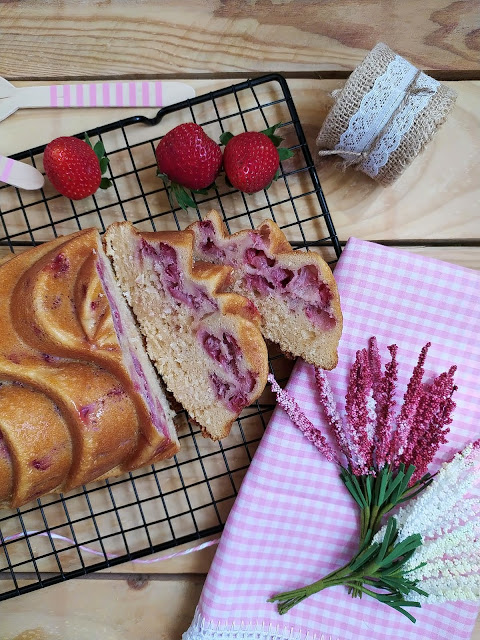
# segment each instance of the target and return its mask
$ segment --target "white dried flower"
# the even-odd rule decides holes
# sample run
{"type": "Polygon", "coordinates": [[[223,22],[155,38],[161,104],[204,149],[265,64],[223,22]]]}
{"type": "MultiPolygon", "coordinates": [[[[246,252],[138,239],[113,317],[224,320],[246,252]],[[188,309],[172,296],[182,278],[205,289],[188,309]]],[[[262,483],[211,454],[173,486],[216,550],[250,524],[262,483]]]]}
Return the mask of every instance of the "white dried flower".
{"type": "MultiPolygon", "coordinates": [[[[421,602],[438,603],[448,601],[471,601],[480,599],[480,522],[478,518],[480,500],[467,496],[479,479],[478,467],[479,441],[469,445],[461,452],[456,454],[450,462],[443,465],[430,486],[398,513],[399,542],[412,534],[419,533],[422,537],[422,544],[405,564],[406,575],[417,582],[417,586],[429,595],[421,596],[413,590],[407,597],[421,602]]],[[[385,527],[374,537],[377,542],[382,541],[385,527]]]]}
{"type": "Polygon", "coordinates": [[[422,581],[419,586],[429,594],[428,596],[422,596],[416,593],[409,596],[414,596],[417,601],[423,603],[440,603],[448,601],[476,601],[480,599],[480,574],[475,574],[454,576],[447,576],[428,578],[422,581]]]}
{"type": "Polygon", "coordinates": [[[470,444],[461,452],[456,454],[451,461],[442,465],[433,482],[414,500],[410,501],[406,507],[400,509],[396,518],[400,533],[400,539],[404,539],[415,532],[421,534],[423,538],[432,538],[454,527],[457,520],[457,512],[469,491],[478,480],[477,474],[472,471],[479,450],[470,444]]]}

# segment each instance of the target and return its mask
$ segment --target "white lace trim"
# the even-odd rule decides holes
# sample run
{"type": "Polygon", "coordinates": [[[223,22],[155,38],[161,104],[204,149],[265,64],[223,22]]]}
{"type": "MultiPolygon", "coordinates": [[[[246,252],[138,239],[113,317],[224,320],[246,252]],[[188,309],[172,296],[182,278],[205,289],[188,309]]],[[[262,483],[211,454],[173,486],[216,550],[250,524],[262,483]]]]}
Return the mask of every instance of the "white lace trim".
{"type": "MultiPolygon", "coordinates": [[[[417,69],[398,54],[389,64],[384,74],[377,78],[370,92],[364,95],[358,111],[351,117],[348,128],[341,136],[335,149],[360,153],[369,147],[388,122],[405,98],[406,93],[417,73],[417,69]]],[[[359,165],[360,169],[373,178],[387,162],[389,157],[398,147],[403,136],[410,130],[415,118],[427,105],[432,96],[441,84],[422,72],[415,81],[415,88],[427,89],[425,93],[410,94],[403,107],[391,122],[366,159],[359,165]]],[[[344,159],[351,159],[351,155],[345,154],[344,159]]]]}
{"type": "Polygon", "coordinates": [[[182,640],[341,640],[336,636],[332,636],[328,634],[319,634],[307,632],[302,634],[294,629],[278,625],[266,624],[256,624],[242,623],[230,625],[221,625],[220,622],[214,624],[207,622],[197,610],[193,621],[190,627],[182,636],[182,640]]]}

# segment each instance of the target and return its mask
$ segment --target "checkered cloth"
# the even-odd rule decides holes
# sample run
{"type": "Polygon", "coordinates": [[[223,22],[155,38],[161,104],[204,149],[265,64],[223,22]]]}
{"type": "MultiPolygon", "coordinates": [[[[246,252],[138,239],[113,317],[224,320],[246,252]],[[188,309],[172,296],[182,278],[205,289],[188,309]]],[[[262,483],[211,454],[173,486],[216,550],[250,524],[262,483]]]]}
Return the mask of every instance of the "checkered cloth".
{"type": "MultiPolygon", "coordinates": [[[[469,638],[478,610],[475,604],[448,603],[411,610],[418,620],[415,625],[394,610],[370,598],[352,599],[343,586],[331,588],[312,596],[281,617],[267,598],[278,592],[297,588],[316,580],[350,560],[356,550],[359,526],[358,509],[339,479],[338,468],[326,461],[292,424],[282,409],[276,409],[252,463],[228,520],[202,594],[192,626],[184,635],[184,640],[248,639],[263,640],[453,640],[469,638]]],[[[348,371],[358,349],[365,347],[370,336],[376,335],[384,363],[388,356],[387,346],[395,342],[399,348],[399,404],[422,346],[429,341],[433,342],[426,361],[426,377],[434,376],[456,364],[458,368],[455,378],[459,388],[455,395],[456,408],[448,446],[444,446],[436,462],[442,461],[480,435],[480,339],[478,335],[480,312],[480,276],[474,271],[352,238],[348,243],[335,270],[344,316],[344,332],[340,343],[338,368],[327,374],[340,408],[344,405],[348,371]]],[[[298,361],[287,387],[309,419],[325,431],[325,424],[319,411],[312,367],[298,361]]]]}

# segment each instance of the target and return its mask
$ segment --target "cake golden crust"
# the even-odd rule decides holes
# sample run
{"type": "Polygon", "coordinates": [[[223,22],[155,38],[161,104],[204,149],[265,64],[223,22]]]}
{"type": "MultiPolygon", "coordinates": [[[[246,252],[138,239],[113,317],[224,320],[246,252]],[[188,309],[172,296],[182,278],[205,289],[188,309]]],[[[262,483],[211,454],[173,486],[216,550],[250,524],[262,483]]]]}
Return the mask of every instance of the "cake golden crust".
{"type": "Polygon", "coordinates": [[[138,365],[139,374],[135,377],[131,360],[144,350],[137,330],[139,348],[134,345],[134,336],[125,341],[132,345],[129,353],[120,345],[115,324],[128,324],[128,307],[119,295],[105,290],[110,266],[102,251],[98,230],[88,229],[41,245],[15,257],[0,266],[0,321],[3,330],[0,339],[0,503],[16,507],[33,498],[55,490],[67,491],[79,485],[173,455],[178,449],[178,441],[170,415],[163,406],[150,406],[151,387],[139,376],[144,370],[138,365]],[[152,414],[162,414],[165,425],[164,431],[152,423],[152,414]],[[112,307],[118,318],[113,320],[112,307]]]}

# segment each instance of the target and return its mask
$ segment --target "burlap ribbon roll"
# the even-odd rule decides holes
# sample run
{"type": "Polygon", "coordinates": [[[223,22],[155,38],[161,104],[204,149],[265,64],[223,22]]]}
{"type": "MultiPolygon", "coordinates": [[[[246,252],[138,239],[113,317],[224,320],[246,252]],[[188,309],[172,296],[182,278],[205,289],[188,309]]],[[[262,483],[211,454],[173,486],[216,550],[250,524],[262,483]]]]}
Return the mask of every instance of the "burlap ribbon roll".
{"type": "Polygon", "coordinates": [[[337,155],[343,158],[342,167],[353,166],[385,186],[396,180],[428,143],[445,119],[455,103],[456,93],[416,68],[384,44],[379,42],[353,72],[342,89],[332,94],[336,101],[328,115],[317,138],[319,156],[337,155]]]}

